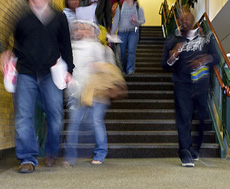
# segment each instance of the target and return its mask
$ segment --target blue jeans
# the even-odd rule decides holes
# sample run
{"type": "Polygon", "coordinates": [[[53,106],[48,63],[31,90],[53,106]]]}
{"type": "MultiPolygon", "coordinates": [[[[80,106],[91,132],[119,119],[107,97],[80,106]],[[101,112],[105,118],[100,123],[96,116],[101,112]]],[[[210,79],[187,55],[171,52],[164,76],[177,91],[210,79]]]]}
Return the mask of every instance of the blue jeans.
{"type": "Polygon", "coordinates": [[[67,133],[65,143],[65,153],[64,151],[65,160],[72,164],[75,164],[75,161],[78,155],[77,153],[77,149],[79,133],[79,129],[82,122],[85,118],[90,119],[89,122],[93,120],[91,120],[91,115],[89,115],[91,110],[90,107],[82,106],[81,107],[78,103],[79,100],[77,98],[71,97],[70,97],[68,101],[68,105],[66,106],[70,109],[69,118],[70,116],[69,123],[67,129],[67,133]]]}
{"type": "Polygon", "coordinates": [[[123,32],[118,32],[118,34],[122,42],[121,44],[120,42],[121,54],[123,66],[123,72],[126,73],[133,72],[134,74],[135,70],[136,52],[137,45],[138,43],[139,36],[139,32],[138,29],[135,33],[135,31],[123,32]],[[126,50],[128,46],[128,58],[126,58],[126,50]]]}
{"type": "Polygon", "coordinates": [[[95,135],[96,145],[94,151],[94,156],[93,158],[94,160],[103,162],[108,152],[107,137],[106,127],[104,121],[104,119],[108,105],[106,104],[101,103],[97,102],[94,102],[92,108],[92,112],[93,126],[95,135]]]}
{"type": "Polygon", "coordinates": [[[192,147],[199,153],[200,149],[203,139],[204,125],[205,118],[207,114],[208,87],[209,83],[199,84],[200,83],[192,84],[185,84],[177,83],[174,87],[175,108],[176,112],[176,124],[178,132],[179,142],[179,154],[182,149],[186,149],[190,151],[192,147]],[[191,125],[191,123],[193,115],[193,111],[195,106],[197,106],[198,110],[198,118],[200,121],[199,132],[199,136],[197,140],[195,141],[196,145],[192,146],[191,125]]]}
{"type": "Polygon", "coordinates": [[[43,108],[46,114],[47,120],[47,134],[45,148],[46,156],[49,158],[56,158],[58,154],[59,142],[59,133],[62,125],[63,117],[63,92],[56,87],[52,80],[51,74],[42,75],[34,76],[23,74],[19,74],[17,80],[17,86],[15,96],[15,115],[16,137],[15,141],[16,145],[16,155],[19,160],[21,160],[21,164],[27,163],[31,163],[36,166],[38,163],[36,157],[38,154],[39,148],[38,144],[35,130],[34,125],[34,118],[35,106],[38,96],[40,95],[42,102],[43,108]]]}
{"type": "Polygon", "coordinates": [[[70,98],[71,103],[69,103],[70,107],[74,107],[70,109],[70,122],[67,129],[66,143],[65,148],[65,160],[71,162],[69,163],[74,164],[77,157],[77,152],[78,136],[79,128],[83,120],[84,119],[88,119],[90,124],[92,124],[94,131],[96,143],[96,145],[94,149],[94,155],[93,159],[96,160],[101,161],[103,162],[108,152],[107,141],[107,137],[106,128],[104,122],[104,118],[108,105],[106,104],[94,102],[92,107],[78,106],[77,108],[78,100],[79,99],[70,98]]]}

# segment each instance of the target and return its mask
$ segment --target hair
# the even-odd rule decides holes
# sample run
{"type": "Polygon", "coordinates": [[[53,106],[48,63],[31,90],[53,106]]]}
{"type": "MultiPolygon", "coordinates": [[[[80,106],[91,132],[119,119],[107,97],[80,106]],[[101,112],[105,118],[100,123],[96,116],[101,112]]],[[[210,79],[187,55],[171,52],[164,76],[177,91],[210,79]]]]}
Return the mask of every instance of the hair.
{"type": "Polygon", "coordinates": [[[67,2],[69,0],[65,0],[65,7],[68,8],[69,8],[69,6],[67,2]]]}

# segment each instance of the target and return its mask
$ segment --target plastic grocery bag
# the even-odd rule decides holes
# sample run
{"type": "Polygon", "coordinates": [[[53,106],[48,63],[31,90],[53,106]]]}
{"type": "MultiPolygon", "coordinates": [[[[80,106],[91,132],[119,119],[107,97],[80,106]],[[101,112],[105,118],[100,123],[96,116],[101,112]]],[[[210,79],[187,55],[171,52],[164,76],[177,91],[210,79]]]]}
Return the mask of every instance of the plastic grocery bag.
{"type": "Polygon", "coordinates": [[[17,58],[13,57],[11,57],[9,61],[6,65],[4,71],[3,69],[4,81],[4,86],[6,90],[7,91],[11,93],[15,93],[16,89],[17,75],[16,65],[17,63],[17,58]]]}

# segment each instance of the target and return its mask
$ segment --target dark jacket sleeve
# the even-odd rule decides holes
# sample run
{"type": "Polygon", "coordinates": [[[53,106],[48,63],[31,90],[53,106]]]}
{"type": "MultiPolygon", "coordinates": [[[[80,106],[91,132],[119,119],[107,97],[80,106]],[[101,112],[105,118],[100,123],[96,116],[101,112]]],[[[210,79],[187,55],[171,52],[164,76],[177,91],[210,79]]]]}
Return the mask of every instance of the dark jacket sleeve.
{"type": "Polygon", "coordinates": [[[71,75],[74,67],[73,61],[72,50],[70,39],[70,35],[69,28],[68,24],[67,19],[64,13],[61,13],[60,16],[61,27],[59,28],[58,35],[58,43],[60,52],[63,59],[64,59],[68,66],[68,71],[71,75]]]}
{"type": "Polygon", "coordinates": [[[172,50],[174,46],[175,39],[173,35],[172,37],[167,38],[166,42],[165,42],[163,50],[162,61],[161,63],[163,68],[167,70],[169,70],[173,68],[174,68],[174,66],[175,64],[171,66],[170,67],[167,63],[167,60],[170,58],[169,55],[170,50],[172,50]]]}
{"type": "Polygon", "coordinates": [[[109,28],[111,28],[112,22],[112,9],[111,4],[109,0],[99,0],[99,2],[96,10],[95,13],[97,19],[99,24],[104,26],[108,29],[109,28]],[[105,25],[104,23],[105,20],[105,25]]]}
{"type": "Polygon", "coordinates": [[[216,41],[213,35],[212,35],[210,39],[210,42],[208,46],[208,54],[212,56],[213,59],[212,62],[208,63],[208,65],[212,67],[218,64],[219,64],[220,60],[219,54],[218,54],[215,43],[216,41]]]}

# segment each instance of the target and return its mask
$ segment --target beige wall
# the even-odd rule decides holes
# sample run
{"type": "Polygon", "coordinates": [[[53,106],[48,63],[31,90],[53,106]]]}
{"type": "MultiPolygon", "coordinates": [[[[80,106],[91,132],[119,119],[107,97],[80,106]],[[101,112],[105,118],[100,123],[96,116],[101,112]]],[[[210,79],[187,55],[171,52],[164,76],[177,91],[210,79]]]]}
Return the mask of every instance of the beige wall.
{"type": "MultiPolygon", "coordinates": [[[[146,22],[145,22],[144,26],[161,26],[161,15],[159,15],[159,11],[161,4],[164,1],[162,0],[139,0],[140,5],[143,9],[144,10],[145,18],[146,22]]],[[[168,0],[169,9],[171,7],[172,3],[173,3],[177,0],[168,0]]]]}
{"type": "Polygon", "coordinates": [[[198,2],[194,4],[194,9],[192,10],[197,22],[200,19],[204,12],[206,12],[208,15],[211,22],[215,17],[217,14],[225,4],[228,0],[199,0],[198,2]]]}
{"type": "Polygon", "coordinates": [[[225,4],[228,0],[217,0],[219,1],[215,0],[209,0],[208,7],[209,5],[209,17],[211,21],[214,19],[217,14],[225,4]]]}

